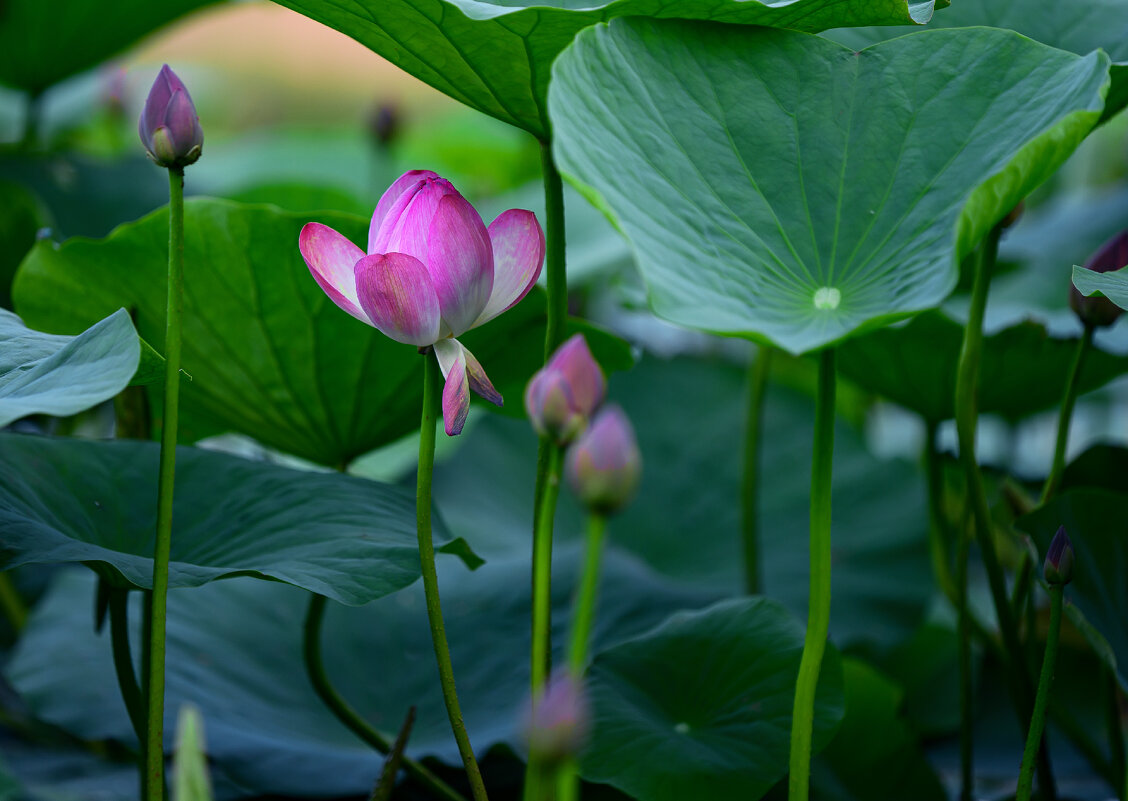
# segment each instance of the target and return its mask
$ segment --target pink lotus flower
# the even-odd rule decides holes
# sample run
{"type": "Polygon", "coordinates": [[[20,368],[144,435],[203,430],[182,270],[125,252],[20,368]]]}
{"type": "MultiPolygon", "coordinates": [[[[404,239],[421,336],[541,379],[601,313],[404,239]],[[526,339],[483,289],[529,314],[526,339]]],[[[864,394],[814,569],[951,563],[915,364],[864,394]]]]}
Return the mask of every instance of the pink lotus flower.
{"type": "Polygon", "coordinates": [[[588,510],[607,515],[618,512],[629,502],[638,485],[641,473],[641,456],[630,420],[617,405],[610,404],[603,407],[591,423],[569,448],[566,454],[566,475],[575,494],[588,510]]]}
{"type": "Polygon", "coordinates": [[[601,368],[593,357],[582,334],[575,334],[558,348],[543,368],[534,375],[527,386],[525,400],[526,411],[534,428],[539,434],[548,436],[561,445],[566,445],[586,427],[594,411],[602,401],[605,393],[605,381],[601,368]]]}
{"type": "Polygon", "coordinates": [[[432,345],[446,381],[443,393],[443,414],[447,435],[460,434],[469,408],[469,389],[500,407],[503,401],[477,360],[455,337],[488,321],[515,305],[529,292],[539,276],[545,252],[544,234],[533,212],[517,209],[503,212],[486,228],[476,210],[448,181],[428,170],[407,171],[386,191],[373,212],[366,253],[336,231],[317,222],[304,225],[299,238],[299,248],[316,282],[339,307],[396,341],[421,347],[432,345]]]}
{"type": "Polygon", "coordinates": [[[195,108],[187,89],[177,75],[165,64],[161,69],[151,88],[139,119],[139,135],[148,156],[159,166],[171,168],[182,168],[195,162],[202,152],[203,134],[195,108]]]}

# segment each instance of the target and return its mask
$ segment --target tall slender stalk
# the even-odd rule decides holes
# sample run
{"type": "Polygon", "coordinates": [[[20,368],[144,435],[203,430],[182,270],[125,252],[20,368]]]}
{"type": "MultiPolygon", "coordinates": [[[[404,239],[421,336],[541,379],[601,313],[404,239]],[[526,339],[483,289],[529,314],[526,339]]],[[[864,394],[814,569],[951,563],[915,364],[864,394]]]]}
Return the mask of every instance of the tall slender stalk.
{"type": "Polygon", "coordinates": [[[958,657],[960,717],[960,762],[961,770],[960,801],[972,801],[974,785],[974,761],[973,738],[974,701],[972,679],[971,618],[968,595],[968,566],[971,536],[968,518],[966,514],[958,536],[956,563],[956,577],[958,657]]]}
{"type": "Polygon", "coordinates": [[[562,449],[552,442],[547,442],[547,465],[543,490],[540,494],[534,531],[533,556],[533,605],[531,659],[531,691],[534,697],[544,685],[550,670],[551,651],[551,561],[554,518],[559,493],[562,458],[562,449]]]}
{"type": "Polygon", "coordinates": [[[418,542],[428,618],[444,701],[454,736],[465,767],[474,801],[487,801],[486,791],[463,720],[455,685],[450,653],[441,610],[432,536],[431,517],[431,489],[435,447],[435,430],[439,412],[439,365],[428,353],[425,358],[416,501],[418,542]]]}
{"type": "Polygon", "coordinates": [[[1108,675],[1108,682],[1110,698],[1108,723],[1110,742],[1110,772],[1112,776],[1111,784],[1115,787],[1120,801],[1128,801],[1128,750],[1126,746],[1124,729],[1125,725],[1121,710],[1119,683],[1115,671],[1111,668],[1106,668],[1108,675]]]}
{"type": "Polygon", "coordinates": [[[545,341],[545,361],[564,339],[567,316],[567,288],[565,258],[565,215],[562,180],[553,158],[550,142],[544,140],[541,144],[542,166],[546,211],[546,256],[545,271],[547,279],[547,319],[545,341]]]}
{"type": "Polygon", "coordinates": [[[1016,793],[1016,801],[1030,801],[1036,758],[1044,729],[1046,708],[1053,675],[1060,629],[1063,600],[1063,586],[1059,584],[1050,584],[1049,591],[1051,602],[1051,616],[1047,636],[1046,649],[1041,671],[1034,708],[1027,736],[1016,793]]]}
{"type": "MultiPolygon", "coordinates": [[[[303,630],[303,655],[307,673],[315,690],[322,701],[341,722],[360,739],[382,754],[388,754],[392,748],[392,743],[368,724],[334,688],[327,675],[321,653],[321,639],[320,635],[327,599],[315,593],[311,596],[303,630]]],[[[402,765],[407,773],[435,796],[446,801],[466,801],[463,797],[416,760],[402,755],[402,765]]]]}
{"type": "Polygon", "coordinates": [[[744,445],[744,459],[741,491],[742,529],[745,587],[747,594],[759,594],[762,590],[762,573],[760,561],[759,528],[759,494],[760,460],[764,400],[770,368],[772,346],[764,345],[758,349],[755,360],[749,364],[748,379],[749,392],[744,445]]]}
{"type": "Polygon", "coordinates": [[[1064,471],[1066,452],[1072,415],[1079,388],[1080,379],[1088,352],[1091,348],[1095,328],[1087,323],[1078,344],[1068,377],[1059,413],[1054,456],[1050,472],[1044,484],[1039,505],[1045,504],[1056,491],[1064,471]]]}
{"type": "Polygon", "coordinates": [[[829,627],[831,584],[831,496],[834,438],[836,384],[834,350],[828,347],[820,355],[813,452],[810,506],[810,579],[808,621],[794,698],[790,748],[789,801],[806,801],[808,797],[813,719],[816,690],[829,627]]]}
{"type": "Polygon", "coordinates": [[[42,100],[43,94],[42,90],[27,92],[26,98],[24,122],[20,145],[21,149],[26,152],[34,149],[38,143],[42,112],[42,100]]]}
{"type": "MultiPolygon", "coordinates": [[[[995,548],[990,510],[975,454],[978,415],[976,398],[983,337],[982,329],[991,276],[996,260],[1001,227],[996,225],[981,245],[975,261],[971,304],[958,366],[955,394],[955,413],[961,463],[964,469],[973,519],[1003,642],[1008,679],[1021,727],[1027,729],[1032,709],[1033,689],[1006,589],[1006,579],[995,548]]],[[[1056,797],[1045,748],[1040,753],[1039,773],[1043,789],[1049,799],[1056,797]]],[[[966,570],[966,564],[957,568],[966,570]]]]}
{"type": "Polygon", "coordinates": [[[152,628],[149,645],[147,732],[145,752],[146,768],[145,801],[156,801],[164,795],[163,725],[164,711],[166,612],[173,508],[173,496],[177,434],[183,293],[184,220],[183,215],[184,168],[168,168],[170,193],[169,212],[169,259],[167,285],[164,406],[159,467],[157,518],[151,601],[152,628]]]}
{"type": "Polygon", "coordinates": [[[594,619],[595,605],[602,561],[603,543],[606,527],[606,516],[597,512],[589,514],[585,551],[585,560],[580,584],[575,598],[569,654],[569,666],[572,676],[578,679],[582,675],[586,665],[591,632],[594,619]]]}
{"type": "Polygon", "coordinates": [[[943,511],[944,491],[943,468],[938,447],[938,425],[933,421],[927,421],[926,426],[924,463],[927,480],[930,524],[929,529],[930,554],[934,577],[938,586],[950,600],[957,594],[949,563],[948,546],[945,541],[949,532],[943,511]]]}

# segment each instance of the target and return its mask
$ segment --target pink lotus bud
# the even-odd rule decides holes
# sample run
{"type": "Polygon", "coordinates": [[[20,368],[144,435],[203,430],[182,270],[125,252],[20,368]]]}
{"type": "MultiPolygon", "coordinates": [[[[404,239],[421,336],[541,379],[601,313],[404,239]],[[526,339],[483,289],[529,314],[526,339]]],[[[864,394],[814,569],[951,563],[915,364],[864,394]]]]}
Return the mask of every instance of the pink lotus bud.
{"type": "Polygon", "coordinates": [[[548,765],[555,764],[579,753],[585,742],[590,729],[590,711],[587,697],[582,684],[568,672],[561,671],[552,676],[540,694],[526,709],[523,729],[529,752],[548,765]]]}
{"type": "Polygon", "coordinates": [[[401,126],[401,114],[398,106],[394,103],[384,102],[375,107],[370,113],[368,119],[368,128],[373,141],[379,149],[387,149],[398,137],[401,126]]]}
{"type": "MultiPolygon", "coordinates": [[[[1070,306],[1086,326],[1103,327],[1112,325],[1123,311],[1111,301],[1104,297],[1085,297],[1071,283],[1070,292],[1070,306]]],[[[1100,273],[1118,270],[1128,265],[1128,231],[1122,231],[1102,245],[1085,263],[1084,268],[1100,273]]]]}
{"type": "Polygon", "coordinates": [[[168,168],[182,168],[195,162],[202,153],[203,134],[194,105],[185,86],[166,64],[161,69],[150,91],[139,120],[139,135],[148,155],[157,165],[168,168]]]}
{"type": "Polygon", "coordinates": [[[1044,578],[1048,584],[1067,584],[1071,581],[1074,558],[1073,548],[1064,526],[1060,526],[1052,540],[1047,553],[1044,565],[1044,578]]]}
{"type": "Polygon", "coordinates": [[[534,375],[526,389],[525,406],[532,425],[539,434],[548,436],[561,445],[567,444],[585,428],[593,412],[603,400],[605,389],[605,380],[601,369],[593,357],[583,336],[577,333],[559,347],[545,366],[534,375]]]}
{"type": "Polygon", "coordinates": [[[610,514],[617,512],[631,499],[637,487],[641,471],[641,457],[630,421],[618,406],[609,405],[599,412],[591,425],[570,447],[566,456],[566,472],[571,487],[582,503],[595,513],[610,514]]]}

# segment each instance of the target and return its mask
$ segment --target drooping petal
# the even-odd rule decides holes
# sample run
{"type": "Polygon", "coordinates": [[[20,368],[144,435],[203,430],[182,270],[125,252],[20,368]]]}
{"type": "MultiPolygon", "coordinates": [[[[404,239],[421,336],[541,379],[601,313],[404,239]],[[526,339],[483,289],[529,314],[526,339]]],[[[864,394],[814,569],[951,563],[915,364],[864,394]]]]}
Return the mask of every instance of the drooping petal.
{"type": "Polygon", "coordinates": [[[433,344],[439,335],[440,316],[438,300],[425,265],[410,255],[398,253],[363,256],[355,265],[356,290],[360,305],[375,327],[387,336],[399,342],[421,346],[433,344]]]}
{"type": "Polygon", "coordinates": [[[493,286],[488,302],[472,327],[476,327],[499,315],[520,301],[534,286],[541,272],[545,254],[545,236],[535,215],[528,210],[512,209],[502,213],[489,226],[488,231],[493,250],[494,266],[493,286]]]}
{"type": "Polygon", "coordinates": [[[299,248],[314,278],[334,303],[354,317],[368,324],[373,323],[361,308],[357,295],[354,267],[365,255],[363,251],[342,235],[331,228],[319,223],[307,223],[299,235],[299,248]]]}
{"type": "Polygon", "coordinates": [[[460,344],[465,357],[467,372],[471,389],[482,398],[499,407],[503,405],[503,397],[493,386],[481,365],[471,352],[460,344]]]}
{"type": "Polygon", "coordinates": [[[379,201],[374,211],[370,225],[368,241],[368,254],[383,252],[374,247],[380,227],[388,216],[389,212],[404,193],[426,179],[440,177],[435,173],[429,170],[411,170],[400,176],[385,192],[379,201]]]}
{"type": "Polygon", "coordinates": [[[427,233],[429,246],[427,263],[438,297],[443,318],[455,336],[469,329],[478,317],[489,299],[493,283],[492,249],[488,232],[476,210],[459,193],[444,195],[439,202],[427,233]]]}
{"type": "Polygon", "coordinates": [[[462,432],[469,409],[469,385],[466,364],[466,352],[456,340],[444,339],[435,343],[435,350],[442,372],[446,379],[442,399],[444,426],[446,434],[454,437],[462,432]]]}

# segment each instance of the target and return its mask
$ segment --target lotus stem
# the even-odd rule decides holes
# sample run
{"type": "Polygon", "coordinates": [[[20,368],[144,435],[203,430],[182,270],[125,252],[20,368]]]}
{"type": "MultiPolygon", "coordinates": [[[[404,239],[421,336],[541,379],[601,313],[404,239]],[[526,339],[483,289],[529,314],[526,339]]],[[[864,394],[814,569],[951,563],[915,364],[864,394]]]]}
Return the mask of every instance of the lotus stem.
{"type": "Polygon", "coordinates": [[[574,603],[573,623],[569,653],[569,666],[573,677],[578,679],[583,673],[586,666],[590,636],[594,619],[595,607],[601,567],[604,537],[606,529],[606,517],[594,511],[588,518],[585,559],[581,580],[574,603]]]}
{"type": "Polygon", "coordinates": [[[427,353],[425,359],[416,502],[418,541],[428,617],[444,701],[454,736],[465,767],[474,801],[487,801],[487,794],[463,720],[456,690],[450,653],[441,610],[432,536],[431,517],[431,490],[435,445],[435,426],[440,413],[439,368],[437,361],[427,353]]]}
{"type": "Polygon", "coordinates": [[[831,496],[834,438],[836,384],[834,350],[828,347],[820,355],[813,452],[810,507],[810,582],[808,620],[804,645],[796,686],[793,710],[790,752],[789,801],[808,801],[813,721],[816,690],[829,627],[831,584],[831,496]]]}
{"type": "Polygon", "coordinates": [[[972,680],[971,616],[968,595],[968,567],[971,536],[969,526],[970,520],[965,516],[964,524],[961,528],[957,543],[955,588],[956,592],[960,719],[960,760],[961,772],[960,801],[972,801],[974,785],[974,751],[973,746],[974,698],[972,680]]]}
{"type": "Polygon", "coordinates": [[[543,688],[550,670],[551,661],[551,561],[554,520],[560,485],[562,449],[543,437],[546,459],[543,487],[538,497],[533,540],[533,604],[531,662],[531,692],[534,697],[543,688]]]}
{"type": "Polygon", "coordinates": [[[567,316],[567,287],[565,257],[565,215],[562,180],[552,155],[551,144],[545,140],[541,145],[543,181],[545,192],[546,218],[546,255],[545,270],[547,281],[547,318],[545,342],[545,362],[564,339],[567,316]]]}
{"type": "Polygon", "coordinates": [[[38,143],[42,114],[42,106],[43,90],[35,90],[27,93],[26,98],[23,130],[21,135],[20,148],[26,152],[34,150],[38,143]]]}
{"type": "MultiPolygon", "coordinates": [[[[955,394],[955,413],[961,463],[964,469],[973,519],[1003,642],[1008,679],[1021,727],[1028,728],[1033,690],[1006,590],[1006,579],[995,548],[990,510],[975,454],[978,413],[976,398],[983,337],[983,323],[991,276],[996,260],[1001,227],[996,225],[982,244],[974,261],[974,277],[969,315],[958,364],[955,394]]],[[[1041,749],[1039,771],[1043,790],[1049,800],[1056,797],[1046,751],[1041,749]]],[[[966,571],[966,564],[957,568],[966,571]]]]}
{"type": "Polygon", "coordinates": [[[741,491],[742,528],[745,586],[747,594],[759,594],[762,590],[762,573],[760,559],[759,528],[759,497],[760,463],[764,401],[770,368],[772,347],[765,345],[759,348],[755,359],[750,364],[748,374],[749,396],[745,432],[743,473],[741,491]]]}
{"type": "MultiPolygon", "coordinates": [[[[317,694],[326,707],[351,731],[360,739],[382,754],[388,754],[392,749],[392,743],[364,720],[334,688],[327,675],[321,652],[321,631],[327,599],[320,594],[311,594],[303,631],[303,656],[307,673],[317,694]]],[[[403,754],[401,763],[407,773],[435,796],[446,801],[466,801],[463,797],[417,761],[403,754]]]]}
{"type": "Polygon", "coordinates": [[[1054,455],[1051,469],[1043,487],[1039,505],[1044,505],[1057,490],[1061,480],[1065,465],[1066,452],[1073,410],[1078,393],[1080,379],[1088,353],[1091,349],[1095,329],[1093,325],[1087,323],[1078,344],[1068,377],[1059,414],[1054,455]]]}
{"type": "Polygon", "coordinates": [[[146,770],[145,801],[156,801],[164,797],[164,766],[163,731],[165,675],[166,617],[173,506],[173,497],[177,435],[183,301],[183,271],[184,243],[183,195],[184,179],[183,168],[169,168],[169,259],[167,285],[164,406],[159,465],[157,517],[151,600],[152,629],[149,642],[147,728],[145,751],[146,770]]]}
{"type": "Polygon", "coordinates": [[[1060,629],[1063,601],[1063,586],[1059,584],[1050,584],[1049,589],[1051,604],[1051,615],[1044,658],[1033,711],[1027,736],[1016,793],[1016,801],[1030,801],[1032,790],[1034,768],[1044,729],[1046,708],[1052,682],[1060,629]]]}

